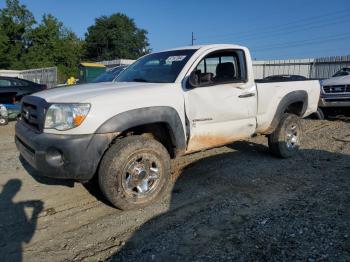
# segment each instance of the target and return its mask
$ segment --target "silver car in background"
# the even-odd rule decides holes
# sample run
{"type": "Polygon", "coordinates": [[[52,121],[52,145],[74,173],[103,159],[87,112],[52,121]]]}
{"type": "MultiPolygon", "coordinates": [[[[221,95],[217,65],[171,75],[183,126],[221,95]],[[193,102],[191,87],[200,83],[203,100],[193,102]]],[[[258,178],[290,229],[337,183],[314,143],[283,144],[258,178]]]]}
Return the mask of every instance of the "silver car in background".
{"type": "Polygon", "coordinates": [[[343,107],[350,107],[350,68],[343,68],[335,73],[331,78],[321,81],[321,96],[319,104],[320,108],[343,107]]]}

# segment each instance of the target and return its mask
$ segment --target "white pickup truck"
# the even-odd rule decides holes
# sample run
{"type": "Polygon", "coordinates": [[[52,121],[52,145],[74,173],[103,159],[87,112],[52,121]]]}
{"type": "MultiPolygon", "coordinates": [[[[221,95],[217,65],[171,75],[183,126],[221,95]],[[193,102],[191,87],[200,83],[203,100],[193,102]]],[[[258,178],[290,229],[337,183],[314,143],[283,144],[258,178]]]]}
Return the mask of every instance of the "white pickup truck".
{"type": "Polygon", "coordinates": [[[280,157],[292,157],[297,151],[300,143],[301,129],[298,119],[316,112],[320,94],[320,86],[318,81],[297,81],[291,82],[255,83],[251,58],[248,48],[235,45],[205,45],[179,48],[147,55],[141,58],[122,72],[115,82],[90,84],[52,89],[25,97],[22,102],[21,120],[17,122],[15,141],[22,157],[43,175],[58,178],[72,179],[83,182],[88,181],[97,175],[101,190],[110,202],[120,209],[129,209],[143,206],[160,197],[169,182],[170,174],[170,159],[183,155],[210,148],[217,147],[257,135],[267,135],[271,153],[280,157]]]}

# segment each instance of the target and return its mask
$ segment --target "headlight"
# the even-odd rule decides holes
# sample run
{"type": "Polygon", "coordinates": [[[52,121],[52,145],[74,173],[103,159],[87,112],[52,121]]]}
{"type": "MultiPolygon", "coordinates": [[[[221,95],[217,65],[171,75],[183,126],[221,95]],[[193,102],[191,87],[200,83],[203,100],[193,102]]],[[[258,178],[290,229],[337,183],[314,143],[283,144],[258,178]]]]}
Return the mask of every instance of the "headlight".
{"type": "Polygon", "coordinates": [[[83,122],[87,115],[90,109],[90,104],[52,104],[49,108],[46,114],[45,120],[45,124],[44,129],[54,129],[62,131],[74,128],[78,126],[83,122]]]}

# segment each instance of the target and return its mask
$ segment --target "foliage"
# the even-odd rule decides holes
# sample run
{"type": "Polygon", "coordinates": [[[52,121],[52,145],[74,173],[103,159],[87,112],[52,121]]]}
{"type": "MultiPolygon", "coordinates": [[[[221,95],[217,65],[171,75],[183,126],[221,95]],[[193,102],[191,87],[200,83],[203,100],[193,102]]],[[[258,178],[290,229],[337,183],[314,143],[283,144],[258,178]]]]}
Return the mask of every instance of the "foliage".
{"type": "Polygon", "coordinates": [[[93,60],[110,60],[120,58],[135,59],[149,52],[149,45],[147,37],[147,31],[136,27],[134,20],[123,14],[119,13],[108,16],[103,16],[95,20],[95,24],[89,27],[86,36],[86,58],[93,60]]]}
{"type": "Polygon", "coordinates": [[[1,67],[4,68],[10,67],[14,69],[23,67],[18,63],[18,61],[25,47],[26,43],[26,34],[31,28],[35,23],[34,17],[30,11],[25,6],[20,4],[18,0],[6,0],[6,7],[0,10],[0,57],[5,60],[1,60],[1,67]]]}
{"type": "Polygon", "coordinates": [[[145,30],[137,28],[133,20],[122,14],[114,14],[108,17],[104,16],[97,19],[94,25],[88,28],[85,41],[80,40],[76,35],[53,16],[49,14],[43,16],[39,24],[35,20],[33,14],[29,11],[25,5],[21,5],[19,0],[6,0],[6,7],[0,10],[0,69],[26,69],[57,66],[58,70],[59,81],[62,82],[71,76],[78,77],[78,64],[83,58],[96,61],[120,58],[126,58],[135,59],[149,51],[149,45],[145,30]]]}
{"type": "Polygon", "coordinates": [[[22,64],[27,68],[33,68],[39,65],[42,67],[58,66],[59,78],[61,83],[71,76],[77,76],[78,72],[78,66],[82,53],[82,46],[81,42],[74,33],[63,26],[64,25],[51,15],[44,15],[41,23],[35,28],[28,33],[29,42],[26,51],[22,57],[22,64]]]}
{"type": "Polygon", "coordinates": [[[4,30],[0,26],[0,68],[8,68],[10,65],[10,58],[8,54],[8,44],[9,40],[4,30]]]}
{"type": "Polygon", "coordinates": [[[5,69],[25,69],[56,66],[58,67],[59,82],[63,82],[70,76],[78,76],[78,67],[82,54],[82,43],[73,32],[65,28],[63,24],[51,15],[44,15],[40,24],[37,24],[32,14],[25,6],[20,4],[18,0],[6,0],[6,7],[0,10],[0,68],[5,69]]]}

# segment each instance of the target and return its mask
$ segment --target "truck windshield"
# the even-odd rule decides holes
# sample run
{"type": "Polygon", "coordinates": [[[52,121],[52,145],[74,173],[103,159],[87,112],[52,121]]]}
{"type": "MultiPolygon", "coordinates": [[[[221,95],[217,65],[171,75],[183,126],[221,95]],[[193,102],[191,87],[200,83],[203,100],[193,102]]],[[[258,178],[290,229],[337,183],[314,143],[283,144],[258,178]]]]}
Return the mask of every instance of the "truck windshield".
{"type": "Polygon", "coordinates": [[[187,50],[178,50],[155,53],[142,57],[133,64],[126,69],[117,77],[116,82],[139,82],[162,83],[172,83],[174,82],[185,65],[190,58],[197,50],[193,49],[187,50]]]}
{"type": "Polygon", "coordinates": [[[124,64],[123,66],[119,66],[107,71],[99,76],[91,82],[93,83],[108,82],[112,82],[126,67],[124,64]]]}

